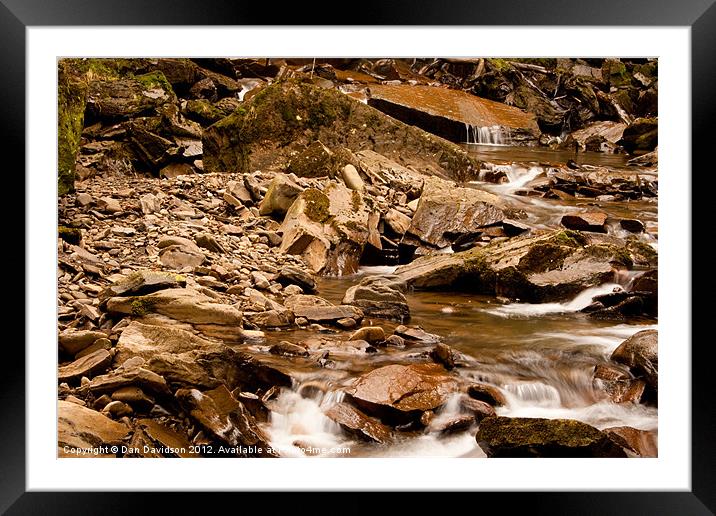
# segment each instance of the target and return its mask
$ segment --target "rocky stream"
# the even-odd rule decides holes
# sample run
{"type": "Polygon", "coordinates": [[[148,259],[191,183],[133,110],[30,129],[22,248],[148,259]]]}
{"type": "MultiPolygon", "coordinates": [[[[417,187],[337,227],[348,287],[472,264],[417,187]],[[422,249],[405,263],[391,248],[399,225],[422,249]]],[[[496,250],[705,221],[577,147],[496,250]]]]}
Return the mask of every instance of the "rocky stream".
{"type": "Polygon", "coordinates": [[[658,234],[657,61],[644,59],[160,59],[67,59],[59,61],[58,272],[58,453],[59,457],[432,457],[655,457],[657,453],[658,368],[657,339],[658,234]]]}

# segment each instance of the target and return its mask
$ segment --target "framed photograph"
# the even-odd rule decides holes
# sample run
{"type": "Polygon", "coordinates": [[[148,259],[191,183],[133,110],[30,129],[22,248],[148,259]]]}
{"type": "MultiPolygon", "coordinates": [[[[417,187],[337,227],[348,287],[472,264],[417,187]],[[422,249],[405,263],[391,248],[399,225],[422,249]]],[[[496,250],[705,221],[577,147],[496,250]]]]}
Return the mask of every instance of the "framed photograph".
{"type": "Polygon", "coordinates": [[[548,514],[711,514],[716,507],[713,491],[713,410],[706,395],[708,353],[692,338],[692,170],[705,155],[713,107],[716,8],[707,1],[653,7],[648,2],[550,5],[523,2],[361,6],[348,25],[315,17],[291,5],[281,12],[217,1],[196,5],[161,0],[150,10],[140,3],[3,1],[0,10],[6,76],[3,131],[26,195],[25,346],[5,373],[1,509],[9,514],[86,512],[123,513],[132,509],[126,491],[466,491],[506,502],[548,514]]]}

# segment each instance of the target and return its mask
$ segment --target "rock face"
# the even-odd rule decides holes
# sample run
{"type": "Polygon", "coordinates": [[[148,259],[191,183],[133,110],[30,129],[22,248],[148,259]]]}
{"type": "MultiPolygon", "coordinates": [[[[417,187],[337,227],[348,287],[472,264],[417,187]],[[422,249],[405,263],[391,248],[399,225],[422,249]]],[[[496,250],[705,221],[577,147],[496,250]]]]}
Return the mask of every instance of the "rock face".
{"type": "Polygon", "coordinates": [[[454,289],[490,295],[498,295],[528,302],[539,302],[568,299],[584,289],[613,280],[615,267],[631,267],[631,259],[626,249],[614,243],[601,243],[597,240],[592,241],[585,235],[578,232],[556,230],[543,233],[517,237],[455,254],[420,257],[409,264],[398,268],[395,274],[402,282],[419,289],[454,289]]]}
{"type": "Polygon", "coordinates": [[[476,437],[478,444],[489,457],[626,457],[625,453],[606,434],[591,426],[576,420],[498,417],[486,417],[480,423],[476,437]]]}
{"type": "Polygon", "coordinates": [[[377,232],[378,219],[370,216],[372,211],[364,202],[360,192],[350,190],[340,183],[330,182],[322,191],[312,188],[306,190],[299,195],[288,211],[280,230],[283,234],[280,250],[287,253],[302,256],[315,273],[338,275],[351,274],[357,271],[363,248],[368,241],[376,242],[380,247],[380,239],[377,232]]]}
{"type": "Polygon", "coordinates": [[[460,180],[469,178],[477,173],[477,164],[461,149],[454,144],[398,121],[340,92],[297,81],[280,81],[265,88],[245,103],[244,109],[235,112],[206,130],[203,135],[204,165],[207,172],[244,172],[269,168],[287,160],[286,149],[282,144],[297,141],[306,145],[319,140],[332,151],[338,146],[344,146],[353,151],[362,150],[369,141],[371,149],[388,157],[400,155],[406,163],[414,166],[418,171],[439,171],[448,176],[460,180]]]}
{"type": "Polygon", "coordinates": [[[501,221],[507,217],[500,207],[506,204],[497,196],[484,191],[468,188],[456,188],[449,183],[441,180],[426,180],[421,197],[407,233],[414,235],[424,242],[440,248],[447,247],[452,241],[445,236],[450,235],[452,240],[462,235],[476,231],[481,228],[501,221]]]}
{"type": "Polygon", "coordinates": [[[611,355],[611,359],[619,363],[626,365],[635,376],[644,378],[648,386],[655,390],[658,389],[658,330],[643,330],[633,335],[624,341],[611,355]]]}
{"type": "Polygon", "coordinates": [[[64,452],[63,448],[67,446],[73,448],[89,450],[94,447],[106,444],[120,443],[125,436],[129,433],[129,429],[124,425],[114,421],[94,410],[69,402],[60,400],[58,404],[58,447],[61,456],[94,457],[91,453],[87,455],[75,454],[64,452]]]}
{"type": "Polygon", "coordinates": [[[405,296],[388,277],[365,277],[359,284],[349,288],[346,292],[342,301],[344,305],[352,305],[361,309],[365,315],[379,318],[406,322],[410,317],[409,307],[405,296]]]}
{"type": "Polygon", "coordinates": [[[418,85],[398,84],[371,85],[368,103],[389,115],[409,124],[417,126],[452,141],[461,143],[466,141],[466,125],[478,128],[491,128],[496,127],[519,134],[533,140],[539,136],[539,130],[534,115],[510,106],[475,96],[458,90],[418,85]]]}
{"type": "Polygon", "coordinates": [[[423,412],[436,409],[444,404],[451,393],[455,392],[459,386],[458,381],[445,373],[444,369],[436,364],[414,364],[412,365],[392,365],[381,367],[359,377],[353,386],[346,391],[351,400],[360,408],[385,420],[418,420],[423,412]]]}

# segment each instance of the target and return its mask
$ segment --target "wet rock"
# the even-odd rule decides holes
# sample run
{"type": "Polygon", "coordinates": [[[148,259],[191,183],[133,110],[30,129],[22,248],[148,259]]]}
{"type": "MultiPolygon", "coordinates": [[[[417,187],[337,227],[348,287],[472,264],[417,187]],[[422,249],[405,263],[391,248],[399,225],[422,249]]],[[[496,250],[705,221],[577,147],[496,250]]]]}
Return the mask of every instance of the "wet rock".
{"type": "Polygon", "coordinates": [[[59,334],[58,341],[60,350],[70,355],[74,355],[93,344],[98,339],[106,338],[107,334],[101,331],[87,330],[68,330],[59,334]]]}
{"type": "Polygon", "coordinates": [[[463,397],[460,401],[460,405],[463,411],[469,412],[473,414],[474,419],[478,422],[487,417],[495,416],[496,414],[495,409],[488,403],[473,398],[463,397]]]}
{"type": "Polygon", "coordinates": [[[420,200],[407,232],[418,237],[421,241],[441,248],[446,247],[450,244],[449,235],[453,238],[457,236],[474,232],[480,228],[501,221],[507,217],[502,208],[506,204],[498,197],[485,191],[469,188],[460,188],[443,180],[432,179],[426,180],[420,200]]]}
{"type": "Polygon", "coordinates": [[[643,233],[645,230],[644,224],[640,220],[634,219],[620,219],[620,226],[625,230],[634,233],[643,233]]]}
{"type": "Polygon", "coordinates": [[[453,350],[447,345],[442,343],[438,343],[430,352],[430,356],[435,362],[443,365],[446,369],[450,370],[455,367],[455,354],[453,350]]]}
{"type": "Polygon", "coordinates": [[[102,302],[112,297],[132,295],[143,295],[165,289],[174,288],[180,288],[186,286],[186,280],[183,276],[175,274],[148,270],[140,270],[126,276],[122,279],[115,282],[100,293],[98,297],[102,302]]]}
{"type": "Polygon", "coordinates": [[[361,280],[359,284],[349,288],[346,292],[342,301],[344,305],[352,305],[358,307],[368,316],[405,322],[411,317],[406,297],[399,289],[395,287],[395,283],[380,277],[368,277],[361,280]]]}
{"type": "Polygon", "coordinates": [[[637,379],[621,366],[617,366],[605,364],[600,364],[595,367],[593,378],[593,384],[596,390],[602,390],[607,393],[611,400],[616,403],[624,403],[629,402],[636,403],[640,402],[644,394],[645,382],[637,379]]]}
{"type": "Polygon", "coordinates": [[[309,321],[323,323],[334,322],[345,318],[349,318],[355,321],[363,320],[363,312],[355,307],[347,305],[339,305],[336,306],[297,307],[294,311],[295,317],[303,317],[309,321]]]}
{"type": "Polygon", "coordinates": [[[533,140],[539,136],[539,130],[533,114],[502,103],[494,102],[459,90],[418,85],[398,84],[371,85],[368,103],[387,114],[409,124],[417,126],[451,141],[465,142],[465,125],[480,128],[491,128],[497,126],[505,131],[523,135],[533,140]]]}
{"type": "Polygon", "coordinates": [[[638,378],[644,378],[648,386],[656,391],[658,388],[658,330],[644,330],[634,334],[619,345],[611,355],[611,359],[628,367],[633,374],[638,378]]]}
{"type": "Polygon", "coordinates": [[[200,457],[200,455],[191,444],[186,437],[158,422],[151,419],[141,419],[137,421],[137,425],[153,443],[157,449],[161,449],[163,457],[176,457],[185,458],[200,457]]]}
{"type": "Polygon", "coordinates": [[[95,447],[102,445],[120,444],[130,430],[123,424],[113,421],[97,411],[69,402],[60,400],[58,404],[58,447],[61,456],[95,457],[90,450],[95,447]],[[66,453],[62,448],[67,447],[89,450],[87,455],[66,453]]]}
{"type": "Polygon", "coordinates": [[[277,174],[268,187],[268,189],[259,207],[259,215],[273,215],[284,216],[298,196],[304,189],[283,174],[277,174]]]}
{"type": "Polygon", "coordinates": [[[618,445],[640,457],[649,457],[654,458],[658,456],[657,441],[656,432],[641,430],[626,426],[612,427],[604,429],[603,432],[618,445]]]}
{"type": "Polygon", "coordinates": [[[274,345],[269,349],[269,353],[276,355],[289,356],[308,356],[308,351],[304,347],[285,341],[283,341],[274,345]]]}
{"type": "Polygon", "coordinates": [[[341,170],[341,176],[345,184],[349,189],[357,191],[362,193],[365,188],[365,183],[356,169],[352,164],[346,164],[341,170]]]}
{"type": "Polygon", "coordinates": [[[72,382],[83,377],[91,378],[95,373],[105,371],[112,361],[112,355],[104,349],[100,349],[90,354],[78,359],[71,363],[64,366],[59,367],[58,374],[58,382],[72,382]]]}
{"type": "Polygon", "coordinates": [[[155,313],[183,322],[200,325],[217,325],[241,327],[242,315],[236,308],[230,305],[217,303],[211,298],[195,290],[188,288],[178,289],[167,289],[143,296],[117,297],[112,298],[107,301],[107,312],[112,313],[139,316],[155,313]]]}
{"type": "Polygon", "coordinates": [[[418,327],[408,327],[404,325],[400,325],[394,329],[395,334],[400,336],[409,341],[415,341],[426,344],[434,344],[440,342],[440,337],[437,335],[429,333],[418,327]]]}
{"type": "Polygon", "coordinates": [[[386,338],[386,345],[400,348],[405,347],[405,339],[397,335],[391,335],[386,338]]]}
{"type": "Polygon", "coordinates": [[[631,258],[620,241],[590,243],[589,237],[579,232],[555,230],[516,237],[458,253],[419,257],[410,264],[397,268],[395,275],[406,284],[419,289],[451,289],[506,297],[531,303],[568,299],[586,288],[613,281],[615,267],[632,267],[631,258]]]}
{"type": "Polygon", "coordinates": [[[281,143],[299,141],[307,145],[319,140],[332,151],[343,146],[353,151],[369,148],[390,157],[399,155],[419,172],[436,171],[458,180],[466,179],[474,175],[478,169],[477,164],[464,150],[453,144],[398,121],[340,92],[290,80],[277,82],[264,88],[260,94],[245,102],[244,110],[238,110],[203,132],[204,166],[208,172],[247,172],[259,169],[269,169],[288,159],[291,150],[281,143]]]}
{"type": "Polygon", "coordinates": [[[251,453],[231,453],[236,456],[268,456],[268,442],[266,437],[256,424],[253,418],[245,408],[223,385],[205,393],[195,389],[180,389],[175,394],[177,399],[190,415],[204,430],[207,434],[220,443],[226,444],[232,447],[243,446],[252,448],[251,453]]]}
{"type": "Polygon", "coordinates": [[[451,434],[463,431],[471,427],[475,422],[475,418],[470,415],[457,415],[447,419],[436,418],[431,421],[428,427],[428,431],[443,434],[451,434]]]}
{"type": "Polygon", "coordinates": [[[363,327],[354,332],[348,340],[353,341],[363,340],[368,342],[372,344],[377,343],[383,342],[385,339],[385,333],[382,327],[374,326],[366,326],[368,327],[363,327]]]}
{"type": "Polygon", "coordinates": [[[403,421],[418,420],[423,412],[436,409],[444,404],[450,395],[460,387],[456,379],[446,374],[444,368],[436,364],[412,364],[410,365],[390,365],[378,368],[359,377],[351,388],[345,391],[356,406],[369,414],[375,415],[386,421],[403,421]]]}
{"type": "Polygon", "coordinates": [[[110,120],[120,118],[125,118],[151,112],[165,103],[173,102],[176,98],[172,89],[163,73],[157,71],[131,79],[125,79],[105,81],[91,81],[88,88],[86,109],[91,118],[95,120],[100,119],[110,120]]]}
{"type": "Polygon", "coordinates": [[[316,284],[314,278],[309,274],[295,267],[286,266],[282,268],[276,278],[276,281],[285,286],[290,285],[298,285],[304,292],[309,293],[315,292],[316,288],[316,284]]]}
{"type": "Polygon", "coordinates": [[[467,391],[468,395],[472,398],[489,404],[492,406],[502,406],[506,405],[506,399],[500,390],[496,387],[491,385],[478,383],[475,383],[468,386],[467,391]]]}
{"type": "Polygon", "coordinates": [[[561,223],[565,228],[581,231],[588,231],[606,233],[605,223],[607,218],[607,214],[603,212],[594,211],[582,212],[575,214],[562,216],[561,223]]]}
{"type": "Polygon", "coordinates": [[[480,423],[476,437],[477,443],[489,457],[626,457],[625,453],[606,434],[591,426],[575,420],[530,418],[512,418],[499,416],[485,418],[480,423]]]}
{"type": "Polygon", "coordinates": [[[378,420],[368,416],[356,408],[346,403],[338,403],[330,407],[325,413],[326,416],[337,423],[346,431],[351,434],[363,439],[383,444],[391,441],[393,436],[390,428],[383,424],[378,420]]]}

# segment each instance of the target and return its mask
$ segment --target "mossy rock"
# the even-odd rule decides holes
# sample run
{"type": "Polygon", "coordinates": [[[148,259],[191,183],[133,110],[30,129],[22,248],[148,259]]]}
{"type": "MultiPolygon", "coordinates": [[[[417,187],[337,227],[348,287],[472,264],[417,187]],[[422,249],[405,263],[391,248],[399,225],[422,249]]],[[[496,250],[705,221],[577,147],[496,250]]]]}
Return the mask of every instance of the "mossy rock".
{"type": "Polygon", "coordinates": [[[576,420],[531,418],[513,418],[497,416],[484,418],[480,423],[476,437],[478,444],[489,457],[626,457],[624,450],[613,442],[605,433],[585,423],[576,420]]]}
{"type": "Polygon", "coordinates": [[[79,149],[80,139],[84,123],[85,101],[87,93],[87,85],[78,72],[71,67],[71,62],[60,60],[58,67],[58,194],[63,195],[74,191],[75,163],[79,149]]]}
{"type": "Polygon", "coordinates": [[[636,120],[625,129],[621,140],[617,143],[623,146],[630,154],[650,152],[655,149],[658,144],[658,120],[655,118],[640,118],[636,120]]]}
{"type": "Polygon", "coordinates": [[[200,123],[204,126],[207,126],[217,122],[225,117],[227,113],[217,107],[209,101],[205,99],[188,100],[185,107],[182,111],[185,116],[190,119],[200,123]]]}
{"type": "Polygon", "coordinates": [[[458,180],[467,180],[475,177],[480,165],[459,146],[394,119],[336,90],[330,90],[295,79],[274,82],[243,103],[242,107],[205,130],[203,135],[204,167],[207,172],[249,172],[258,168],[284,167],[299,144],[307,146],[318,140],[334,153],[342,147],[352,151],[370,149],[390,157],[399,155],[404,161],[418,163],[417,169],[437,169],[458,180]]]}
{"type": "Polygon", "coordinates": [[[82,235],[81,230],[77,228],[73,228],[65,226],[58,226],[58,236],[63,240],[73,245],[79,245],[82,239],[82,235]]]}
{"type": "Polygon", "coordinates": [[[309,188],[304,191],[301,196],[305,203],[304,213],[313,221],[323,223],[327,221],[330,217],[330,202],[327,196],[319,190],[314,188],[309,188]]]}
{"type": "Polygon", "coordinates": [[[631,76],[627,69],[626,65],[621,61],[614,59],[606,59],[602,66],[602,74],[603,80],[607,85],[617,87],[630,86],[632,80],[631,76]]]}

